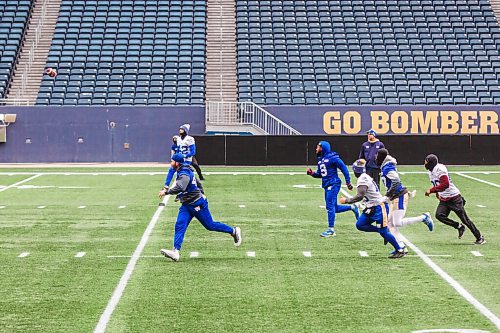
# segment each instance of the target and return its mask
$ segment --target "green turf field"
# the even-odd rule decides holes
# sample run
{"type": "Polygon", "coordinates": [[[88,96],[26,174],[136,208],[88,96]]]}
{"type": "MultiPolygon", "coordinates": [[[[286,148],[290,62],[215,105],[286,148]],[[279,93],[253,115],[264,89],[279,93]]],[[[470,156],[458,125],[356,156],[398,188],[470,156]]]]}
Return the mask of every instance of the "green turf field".
{"type": "MultiPolygon", "coordinates": [[[[179,263],[160,256],[159,249],[172,247],[173,228],[179,204],[171,199],[162,211],[157,194],[164,181],[164,168],[48,168],[0,169],[0,332],[93,332],[98,323],[120,281],[122,288],[105,322],[106,332],[407,332],[435,329],[470,329],[496,332],[500,314],[500,227],[499,223],[500,167],[464,167],[451,167],[452,178],[466,199],[468,214],[486,237],[487,244],[474,247],[472,234],[468,230],[461,241],[456,231],[436,221],[435,231],[431,233],[422,223],[401,230],[407,239],[494,315],[489,319],[471,304],[411,250],[407,257],[397,260],[386,259],[390,250],[378,235],[359,232],[354,227],[354,217],[351,211],[338,215],[335,238],[323,239],[318,236],[326,227],[326,214],[320,180],[308,177],[302,168],[206,168],[207,179],[204,183],[214,219],[242,228],[243,245],[235,249],[231,237],[206,231],[195,219],[188,228],[179,263]],[[139,257],[132,257],[142,239],[145,245],[139,257]],[[120,279],[129,273],[129,280],[120,279]],[[151,233],[144,235],[149,226],[151,233]]],[[[422,166],[400,168],[404,184],[418,192],[406,216],[436,210],[437,200],[422,195],[430,184],[422,166]]]]}

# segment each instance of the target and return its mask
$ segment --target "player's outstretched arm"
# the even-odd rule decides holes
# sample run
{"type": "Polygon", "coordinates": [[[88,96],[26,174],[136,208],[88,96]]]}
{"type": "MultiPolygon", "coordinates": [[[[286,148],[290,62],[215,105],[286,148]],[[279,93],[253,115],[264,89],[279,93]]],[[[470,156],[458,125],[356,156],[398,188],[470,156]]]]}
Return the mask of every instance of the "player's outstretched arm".
{"type": "Polygon", "coordinates": [[[340,170],[344,176],[348,189],[351,190],[353,189],[353,186],[351,185],[351,181],[348,169],[343,160],[339,158],[335,161],[336,165],[337,168],[340,169],[340,170]]]}
{"type": "Polygon", "coordinates": [[[366,193],[368,188],[369,187],[365,185],[361,185],[357,187],[357,194],[351,198],[347,198],[343,197],[340,198],[340,203],[343,204],[353,204],[353,203],[361,201],[366,193]]]}

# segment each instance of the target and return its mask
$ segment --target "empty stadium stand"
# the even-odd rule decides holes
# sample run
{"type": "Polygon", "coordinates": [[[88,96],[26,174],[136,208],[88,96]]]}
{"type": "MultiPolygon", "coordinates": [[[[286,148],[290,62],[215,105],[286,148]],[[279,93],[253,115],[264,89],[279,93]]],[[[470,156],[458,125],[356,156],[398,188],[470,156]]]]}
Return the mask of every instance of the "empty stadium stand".
{"type": "Polygon", "coordinates": [[[4,98],[12,74],[23,36],[28,20],[32,4],[31,0],[5,0],[0,2],[0,99],[4,98]]]}
{"type": "Polygon", "coordinates": [[[206,12],[206,1],[199,0],[63,0],[61,6],[52,44],[46,66],[57,68],[59,75],[54,79],[45,75],[37,99],[37,105],[199,105],[204,103],[206,12]]]}
{"type": "Polygon", "coordinates": [[[237,0],[237,54],[239,99],[267,105],[367,104],[421,105],[448,104],[500,104],[500,30],[488,0],[409,0],[259,1],[237,0]]]}

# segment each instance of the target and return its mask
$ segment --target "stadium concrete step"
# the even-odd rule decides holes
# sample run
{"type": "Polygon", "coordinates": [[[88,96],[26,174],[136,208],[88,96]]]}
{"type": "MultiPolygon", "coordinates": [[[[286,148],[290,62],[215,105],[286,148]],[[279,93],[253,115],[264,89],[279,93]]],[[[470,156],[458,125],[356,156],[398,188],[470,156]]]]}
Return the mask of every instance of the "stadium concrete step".
{"type": "Polygon", "coordinates": [[[236,7],[235,0],[207,0],[207,24],[206,47],[206,72],[205,81],[206,87],[205,100],[236,102],[238,97],[237,90],[236,44],[236,7]]]}
{"type": "Polygon", "coordinates": [[[13,78],[6,96],[7,101],[12,101],[16,99],[27,100],[29,105],[34,105],[37,97],[40,86],[44,73],[45,67],[61,4],[61,0],[35,0],[18,59],[16,64],[13,78]]]}
{"type": "Polygon", "coordinates": [[[498,23],[500,24],[500,0],[490,0],[490,4],[493,11],[496,17],[498,23]]]}

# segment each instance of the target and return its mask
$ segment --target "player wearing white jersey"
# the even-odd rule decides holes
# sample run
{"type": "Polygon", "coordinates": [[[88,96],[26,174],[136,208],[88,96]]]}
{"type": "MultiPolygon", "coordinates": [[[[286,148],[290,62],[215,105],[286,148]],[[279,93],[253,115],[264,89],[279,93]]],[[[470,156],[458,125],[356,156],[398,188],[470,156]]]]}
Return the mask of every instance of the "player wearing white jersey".
{"type": "Polygon", "coordinates": [[[182,124],[179,129],[179,136],[177,140],[177,144],[179,147],[179,152],[185,156],[185,164],[189,164],[193,166],[196,171],[198,175],[200,180],[204,180],[203,175],[195,156],[196,154],[196,150],[195,139],[191,136],[189,136],[190,124],[182,124]]]}
{"type": "Polygon", "coordinates": [[[370,176],[366,172],[365,166],[366,162],[362,159],[356,161],[352,167],[354,173],[357,179],[357,192],[356,196],[349,198],[342,197],[339,203],[346,204],[351,204],[363,200],[366,207],[363,212],[359,217],[356,223],[356,228],[361,231],[368,232],[377,232],[389,243],[394,247],[394,251],[390,254],[389,258],[399,258],[404,257],[405,253],[394,236],[389,230],[387,224],[388,221],[389,207],[385,197],[381,195],[379,190],[376,184],[370,176]],[[376,226],[371,224],[375,222],[376,226]]]}
{"type": "Polygon", "coordinates": [[[466,225],[476,238],[475,245],[481,245],[486,242],[484,238],[473,222],[468,217],[464,207],[466,202],[459,190],[453,183],[449,175],[445,165],[438,163],[438,156],[431,154],[425,158],[424,164],[429,173],[429,178],[433,186],[426,191],[424,195],[428,196],[434,192],[439,201],[435,216],[441,222],[458,230],[458,238],[461,239],[465,231],[466,225]],[[461,224],[453,220],[448,217],[452,210],[461,220],[461,224]]]}
{"type": "Polygon", "coordinates": [[[419,216],[405,218],[406,211],[408,206],[410,194],[414,197],[416,191],[410,193],[403,185],[398,172],[396,159],[390,155],[387,149],[383,148],[378,151],[376,157],[376,163],[381,169],[382,181],[387,190],[386,195],[390,207],[390,211],[388,219],[389,229],[396,238],[403,249],[407,251],[407,247],[405,246],[398,228],[422,222],[428,227],[429,231],[433,231],[433,222],[430,213],[423,213],[419,216]]]}

